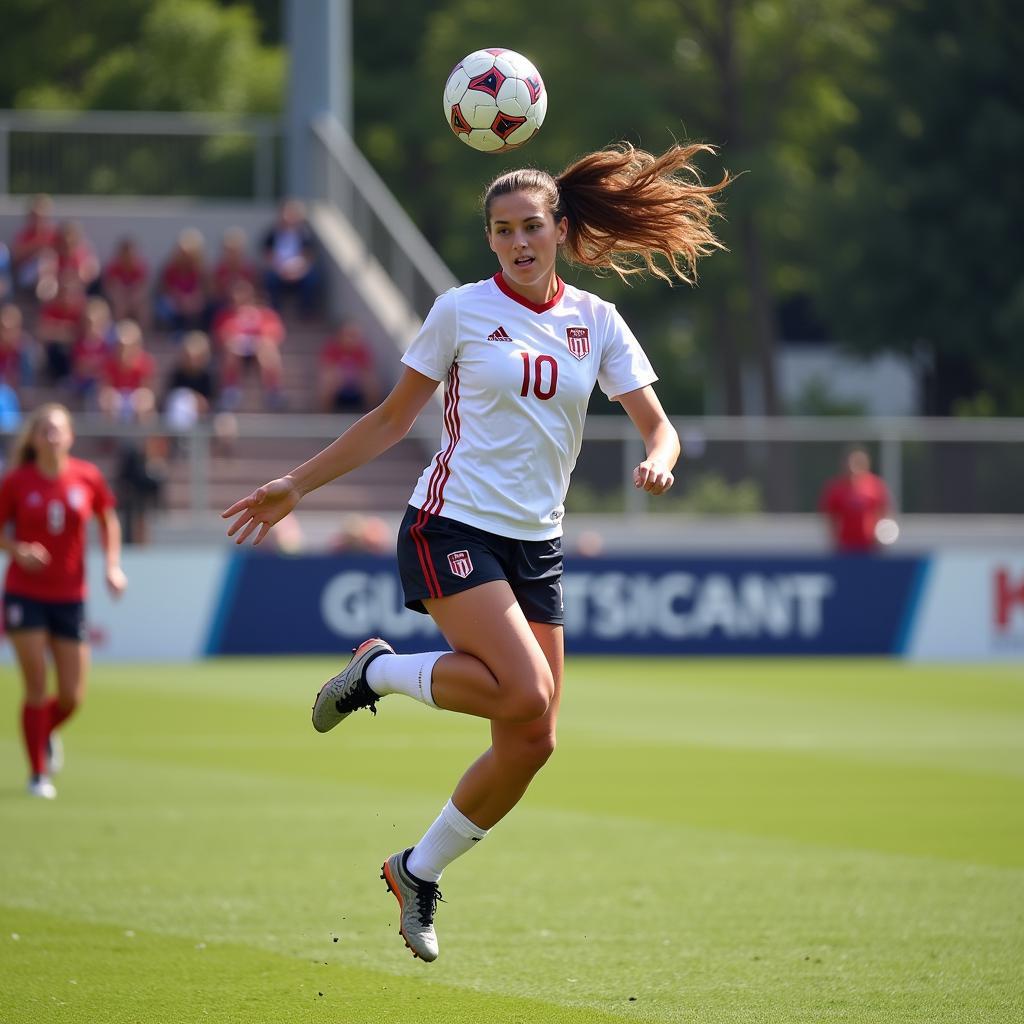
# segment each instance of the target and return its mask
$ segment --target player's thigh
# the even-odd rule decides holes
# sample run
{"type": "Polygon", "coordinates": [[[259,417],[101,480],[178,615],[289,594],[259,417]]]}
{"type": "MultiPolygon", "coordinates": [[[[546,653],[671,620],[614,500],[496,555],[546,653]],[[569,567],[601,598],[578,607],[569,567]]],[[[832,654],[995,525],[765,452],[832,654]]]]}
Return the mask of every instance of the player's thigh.
{"type": "Polygon", "coordinates": [[[531,748],[542,760],[554,750],[556,729],[564,678],[564,628],[560,625],[531,622],[528,625],[547,662],[554,685],[553,695],[545,714],[536,719],[525,722],[491,721],[492,746],[500,756],[507,752],[516,753],[524,747],[531,748]]]}
{"type": "Polygon", "coordinates": [[[90,656],[90,649],[87,643],[66,637],[50,635],[50,647],[56,671],[58,694],[61,705],[69,706],[79,705],[84,697],[90,656]]]}
{"type": "Polygon", "coordinates": [[[15,629],[7,634],[15,651],[25,688],[26,701],[34,706],[43,703],[46,697],[47,662],[46,657],[48,636],[45,629],[15,629]]]}
{"type": "Polygon", "coordinates": [[[507,581],[494,580],[450,596],[424,599],[423,604],[454,651],[470,654],[482,661],[502,685],[530,687],[537,684],[550,691],[552,687],[552,675],[545,652],[526,619],[507,581]]]}

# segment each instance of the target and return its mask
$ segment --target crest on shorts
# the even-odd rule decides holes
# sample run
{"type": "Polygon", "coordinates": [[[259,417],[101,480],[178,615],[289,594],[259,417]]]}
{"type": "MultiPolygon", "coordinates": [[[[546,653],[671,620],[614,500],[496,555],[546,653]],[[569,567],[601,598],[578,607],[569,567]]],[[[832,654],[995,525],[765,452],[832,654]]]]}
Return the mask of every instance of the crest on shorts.
{"type": "Polygon", "coordinates": [[[468,550],[463,549],[449,553],[447,557],[450,569],[454,575],[464,579],[472,573],[473,569],[473,565],[468,550]]]}
{"type": "Polygon", "coordinates": [[[590,354],[589,328],[584,326],[570,326],[565,329],[569,351],[577,360],[581,360],[590,354]]]}

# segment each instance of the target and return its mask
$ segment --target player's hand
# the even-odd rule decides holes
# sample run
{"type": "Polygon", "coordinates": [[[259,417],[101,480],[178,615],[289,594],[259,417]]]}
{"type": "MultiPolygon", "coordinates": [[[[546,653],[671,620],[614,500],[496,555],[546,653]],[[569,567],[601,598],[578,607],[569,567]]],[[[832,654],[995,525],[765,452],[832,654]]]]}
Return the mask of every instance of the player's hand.
{"type": "Polygon", "coordinates": [[[118,598],[122,595],[127,586],[127,578],[120,566],[109,566],[106,572],[106,581],[108,589],[113,597],[118,598]]]}
{"type": "Polygon", "coordinates": [[[291,477],[283,477],[269,482],[234,504],[222,513],[222,518],[237,517],[228,530],[228,537],[236,535],[236,544],[242,544],[257,530],[253,545],[261,543],[271,528],[293,510],[302,498],[291,477]]]}
{"type": "Polygon", "coordinates": [[[16,545],[12,553],[14,561],[23,569],[31,573],[38,572],[50,564],[52,559],[47,549],[41,544],[37,542],[23,542],[16,545]]]}
{"type": "Polygon", "coordinates": [[[634,470],[634,486],[655,495],[659,495],[671,488],[674,482],[674,477],[672,473],[665,465],[658,461],[648,459],[638,465],[634,470]]]}

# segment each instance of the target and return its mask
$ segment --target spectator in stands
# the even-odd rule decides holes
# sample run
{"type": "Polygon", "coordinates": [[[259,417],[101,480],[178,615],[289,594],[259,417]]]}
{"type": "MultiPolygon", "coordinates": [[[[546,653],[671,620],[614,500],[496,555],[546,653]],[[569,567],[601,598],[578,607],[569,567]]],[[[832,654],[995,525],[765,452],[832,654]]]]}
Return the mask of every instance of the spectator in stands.
{"type": "Polygon", "coordinates": [[[71,377],[72,387],[83,408],[93,409],[97,408],[99,391],[106,378],[107,368],[111,358],[115,337],[110,307],[106,300],[100,297],[94,297],[88,301],[82,321],[81,331],[72,349],[72,368],[71,377]]]}
{"type": "Polygon", "coordinates": [[[133,319],[144,328],[150,324],[150,307],[148,291],[148,267],[139,252],[135,239],[125,236],[119,242],[113,258],[108,262],[103,272],[102,285],[104,293],[110,304],[114,321],[133,319]]]}
{"type": "Polygon", "coordinates": [[[315,311],[319,281],[316,259],[316,239],[306,219],[304,206],[298,199],[286,199],[280,206],[277,221],[266,233],[263,240],[265,286],[273,308],[280,310],[285,293],[298,295],[303,315],[309,315],[315,311]]]}
{"type": "Polygon", "coordinates": [[[250,283],[254,289],[259,286],[259,276],[258,269],[250,260],[247,253],[248,245],[248,237],[241,227],[230,227],[223,234],[221,254],[213,273],[212,284],[212,300],[217,311],[229,304],[231,289],[237,281],[244,280],[250,283]]]}
{"type": "Polygon", "coordinates": [[[165,420],[171,427],[181,430],[189,429],[202,419],[208,416],[214,406],[216,398],[216,387],[209,339],[204,332],[194,331],[188,333],[183,339],[176,362],[167,378],[162,406],[165,420]]]}
{"type": "Polygon", "coordinates": [[[13,294],[14,290],[12,257],[9,248],[4,242],[0,241],[0,302],[7,302],[13,294]]]}
{"type": "Polygon", "coordinates": [[[123,320],[118,322],[115,329],[116,339],[113,352],[108,360],[99,394],[99,405],[102,412],[111,419],[121,422],[145,423],[150,419],[155,409],[153,386],[155,362],[151,354],[144,349],[142,330],[134,320],[123,320]]]}
{"type": "Polygon", "coordinates": [[[51,384],[64,384],[71,375],[73,345],[79,334],[86,301],[85,291],[78,277],[71,275],[59,279],[55,295],[40,306],[35,334],[44,348],[47,378],[51,384]]]}
{"type": "Polygon", "coordinates": [[[71,220],[61,222],[58,228],[54,251],[56,256],[58,277],[73,276],[78,278],[87,293],[93,293],[99,289],[100,264],[94,248],[86,238],[79,223],[71,220]]]}
{"type": "Polygon", "coordinates": [[[396,539],[394,532],[385,520],[379,516],[351,513],[344,517],[340,531],[328,539],[327,548],[332,553],[365,553],[379,555],[390,554],[393,550],[396,539]]]}
{"type": "Polygon", "coordinates": [[[220,353],[221,374],[223,385],[222,406],[229,410],[237,408],[241,398],[240,385],[242,372],[245,366],[254,363],[258,366],[266,405],[271,409],[284,408],[280,347],[285,337],[285,326],[278,314],[260,301],[251,284],[244,280],[237,280],[231,291],[229,305],[217,315],[213,327],[213,334],[220,353]]]}
{"type": "Polygon", "coordinates": [[[149,436],[140,441],[132,439],[122,442],[118,458],[115,487],[119,512],[124,529],[124,544],[147,544],[150,538],[149,513],[160,506],[167,476],[166,441],[162,436],[149,436]]]}
{"type": "Polygon", "coordinates": [[[0,307],[0,379],[15,390],[34,381],[36,342],[25,329],[21,310],[15,303],[9,302],[0,307]]]}
{"type": "Polygon", "coordinates": [[[326,412],[364,412],[376,405],[379,397],[379,389],[374,367],[373,353],[359,328],[354,323],[342,323],[331,334],[320,351],[317,382],[319,408],[326,412]]]}
{"type": "Polygon", "coordinates": [[[15,286],[20,289],[32,293],[42,301],[52,298],[57,289],[56,257],[55,250],[58,232],[51,219],[52,201],[48,195],[40,194],[33,197],[29,205],[24,225],[14,238],[12,252],[15,286]]]}
{"type": "Polygon", "coordinates": [[[176,332],[205,328],[208,315],[208,297],[204,253],[204,238],[196,228],[187,228],[181,232],[174,250],[160,277],[156,306],[157,316],[160,322],[176,332]]]}
{"type": "Polygon", "coordinates": [[[820,499],[819,510],[828,522],[833,542],[838,551],[844,553],[869,553],[878,547],[876,529],[880,520],[886,517],[890,506],[889,494],[883,479],[871,472],[870,455],[861,447],[855,447],[846,454],[843,474],[827,482],[820,499]]]}

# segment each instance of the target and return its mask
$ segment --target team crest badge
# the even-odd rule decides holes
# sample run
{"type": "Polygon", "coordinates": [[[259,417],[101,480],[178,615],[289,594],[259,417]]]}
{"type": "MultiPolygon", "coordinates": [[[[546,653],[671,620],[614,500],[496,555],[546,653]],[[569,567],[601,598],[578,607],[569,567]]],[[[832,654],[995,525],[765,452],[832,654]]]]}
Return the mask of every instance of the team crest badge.
{"type": "Polygon", "coordinates": [[[473,565],[468,550],[463,549],[449,553],[447,557],[450,569],[454,575],[464,579],[468,577],[473,571],[473,565]]]}
{"type": "Polygon", "coordinates": [[[577,360],[581,360],[590,354],[589,328],[582,326],[571,326],[566,328],[567,343],[570,352],[577,360]]]}

